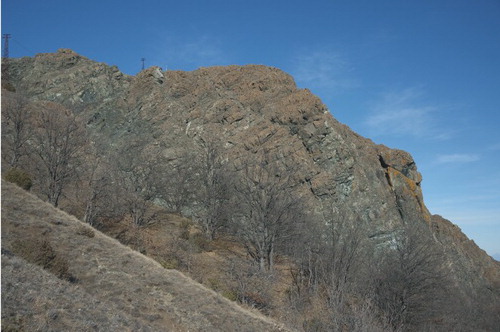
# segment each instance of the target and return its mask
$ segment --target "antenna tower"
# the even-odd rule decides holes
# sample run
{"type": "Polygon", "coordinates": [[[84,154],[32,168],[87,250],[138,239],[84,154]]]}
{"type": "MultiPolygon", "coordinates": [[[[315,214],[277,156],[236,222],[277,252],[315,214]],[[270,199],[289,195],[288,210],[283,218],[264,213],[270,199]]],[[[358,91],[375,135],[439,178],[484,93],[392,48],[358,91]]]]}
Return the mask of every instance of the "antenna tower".
{"type": "Polygon", "coordinates": [[[2,61],[1,66],[1,73],[2,83],[4,80],[8,80],[8,70],[7,65],[8,67],[9,49],[9,38],[11,38],[11,34],[3,34],[2,37],[4,40],[4,45],[2,61]]]}
{"type": "Polygon", "coordinates": [[[2,38],[4,39],[4,49],[3,58],[8,59],[9,57],[9,39],[11,38],[11,34],[3,34],[2,38]]]}
{"type": "Polygon", "coordinates": [[[142,66],[142,70],[146,69],[145,68],[145,61],[146,59],[145,58],[141,58],[142,66]]]}

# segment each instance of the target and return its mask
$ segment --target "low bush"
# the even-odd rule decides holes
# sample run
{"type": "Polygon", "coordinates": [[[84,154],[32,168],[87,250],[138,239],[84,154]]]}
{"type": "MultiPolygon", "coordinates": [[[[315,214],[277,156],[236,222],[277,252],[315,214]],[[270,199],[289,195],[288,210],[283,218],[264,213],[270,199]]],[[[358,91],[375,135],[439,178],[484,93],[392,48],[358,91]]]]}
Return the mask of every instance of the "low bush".
{"type": "Polygon", "coordinates": [[[169,257],[161,260],[159,260],[159,262],[163,268],[168,269],[178,269],[180,264],[179,259],[175,257],[169,257]]]}
{"type": "Polygon", "coordinates": [[[206,283],[208,287],[215,291],[217,291],[221,289],[221,283],[219,279],[215,278],[208,278],[207,282],[206,283]]]}
{"type": "Polygon", "coordinates": [[[179,236],[179,238],[180,238],[184,240],[189,240],[190,236],[190,232],[191,224],[189,221],[185,220],[183,220],[180,225],[181,232],[179,236]]]}
{"type": "Polygon", "coordinates": [[[31,239],[24,241],[16,241],[13,245],[13,251],[27,261],[40,266],[47,270],[59,278],[73,282],[76,279],[69,273],[69,265],[66,259],[57,254],[51,245],[50,242],[44,239],[31,239]]]}
{"type": "Polygon", "coordinates": [[[2,85],[2,88],[10,92],[16,92],[16,88],[15,87],[12,83],[8,82],[2,82],[1,87],[2,85]]]}
{"type": "Polygon", "coordinates": [[[232,301],[236,302],[238,299],[238,293],[234,290],[226,290],[228,291],[224,291],[220,294],[224,297],[232,301]]]}
{"type": "Polygon", "coordinates": [[[252,292],[247,292],[239,295],[238,298],[240,302],[248,305],[252,307],[260,310],[266,312],[269,308],[268,300],[265,298],[260,294],[252,292]]]}
{"type": "Polygon", "coordinates": [[[194,247],[195,251],[198,252],[209,251],[210,249],[210,242],[203,234],[199,233],[195,233],[190,236],[189,241],[194,247]]]}
{"type": "Polygon", "coordinates": [[[89,238],[93,238],[95,235],[95,233],[93,229],[87,226],[81,225],[77,230],[76,234],[88,237],[89,238]]]}
{"type": "Polygon", "coordinates": [[[29,174],[22,170],[17,168],[11,168],[5,173],[4,178],[7,181],[13,183],[26,190],[30,190],[33,184],[32,180],[29,174]]]}

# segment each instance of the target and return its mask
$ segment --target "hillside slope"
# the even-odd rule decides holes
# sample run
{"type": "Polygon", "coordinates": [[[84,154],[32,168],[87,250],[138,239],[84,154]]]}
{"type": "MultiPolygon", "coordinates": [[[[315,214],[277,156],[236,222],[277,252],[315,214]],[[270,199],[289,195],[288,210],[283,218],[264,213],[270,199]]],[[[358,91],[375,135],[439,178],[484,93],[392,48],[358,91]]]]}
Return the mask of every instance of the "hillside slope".
{"type": "Polygon", "coordinates": [[[161,265],[99,232],[90,228],[71,216],[57,209],[10,183],[2,182],[2,329],[9,327],[25,330],[136,331],[277,331],[285,330],[269,319],[256,313],[247,311],[188,278],[178,271],[164,269],[161,265]],[[64,280],[35,264],[29,263],[21,257],[24,245],[33,248],[35,243],[42,239],[49,243],[60,260],[67,262],[70,280],[64,280]]]}

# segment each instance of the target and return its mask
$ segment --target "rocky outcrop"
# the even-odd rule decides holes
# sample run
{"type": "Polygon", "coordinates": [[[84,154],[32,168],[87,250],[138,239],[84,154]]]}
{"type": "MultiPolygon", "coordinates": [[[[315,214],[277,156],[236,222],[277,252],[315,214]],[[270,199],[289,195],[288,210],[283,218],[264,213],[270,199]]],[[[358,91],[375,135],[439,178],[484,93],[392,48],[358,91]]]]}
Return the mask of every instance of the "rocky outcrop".
{"type": "Polygon", "coordinates": [[[122,74],[117,68],[94,62],[69,50],[60,50],[53,54],[40,54],[32,58],[12,59],[9,65],[9,76],[16,89],[34,100],[52,100],[66,105],[86,118],[89,131],[97,141],[112,143],[126,139],[130,133],[141,133],[145,146],[154,145],[162,147],[165,154],[175,158],[176,151],[190,149],[209,137],[215,137],[224,148],[230,162],[236,164],[239,160],[251,158],[256,153],[264,151],[272,158],[296,171],[294,189],[311,203],[312,213],[321,214],[325,208],[334,207],[339,214],[351,222],[362,223],[369,231],[369,238],[380,243],[393,241],[398,231],[407,223],[426,223],[434,228],[436,237],[449,251],[448,264],[460,264],[468,268],[459,267],[468,277],[481,279],[481,285],[498,289],[498,265],[483,252],[467,245],[466,237],[458,230],[430,214],[425,206],[421,188],[422,177],[409,153],[379,145],[358,135],[335,119],[324,104],[307,89],[298,89],[292,77],[279,69],[256,65],[202,68],[191,72],[163,71],[157,67],[147,69],[133,77],[122,74]],[[485,271],[480,276],[474,275],[478,270],[485,271]]]}

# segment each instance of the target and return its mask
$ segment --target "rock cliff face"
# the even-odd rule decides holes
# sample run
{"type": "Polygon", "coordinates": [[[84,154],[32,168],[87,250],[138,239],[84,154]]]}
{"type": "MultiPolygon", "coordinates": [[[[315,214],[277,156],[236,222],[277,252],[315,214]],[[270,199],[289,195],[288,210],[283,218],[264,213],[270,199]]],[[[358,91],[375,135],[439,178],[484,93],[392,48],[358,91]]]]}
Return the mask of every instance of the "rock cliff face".
{"type": "Polygon", "coordinates": [[[339,216],[367,226],[370,238],[381,244],[393,242],[398,231],[407,223],[426,223],[433,227],[436,240],[441,242],[449,255],[444,258],[462,274],[460,279],[474,278],[480,286],[488,288],[498,296],[499,265],[463,235],[457,227],[441,218],[431,215],[425,206],[420,185],[422,178],[411,156],[406,152],[385,147],[360,136],[336,120],[322,102],[307,89],[298,89],[292,77],[278,69],[257,65],[202,68],[191,72],[163,71],[157,67],[146,69],[134,77],[123,74],[116,68],[92,61],[69,50],[60,50],[54,54],[40,54],[32,58],[12,59],[8,68],[11,81],[15,88],[33,100],[49,100],[69,106],[87,119],[87,127],[94,140],[108,143],[111,148],[117,142],[127,140],[133,133],[140,134],[146,146],[160,146],[166,154],[175,158],[176,151],[193,148],[207,137],[215,137],[223,146],[232,164],[263,150],[272,158],[298,170],[293,188],[311,202],[313,212],[320,215],[326,207],[334,207],[339,216]]]}
{"type": "Polygon", "coordinates": [[[10,66],[10,75],[16,88],[36,100],[49,100],[64,104],[83,113],[93,136],[112,144],[115,140],[126,140],[129,133],[140,133],[148,144],[160,144],[168,153],[171,149],[188,148],[209,134],[218,138],[233,161],[263,150],[290,167],[300,167],[297,178],[297,189],[317,203],[317,213],[320,205],[336,205],[347,218],[372,225],[373,235],[382,239],[390,238],[393,231],[404,222],[430,221],[430,215],[424,205],[420,187],[421,177],[412,158],[408,153],[373,144],[370,140],[361,137],[334,119],[323,103],[308,90],[297,89],[292,77],[277,69],[263,66],[236,66],[204,68],[192,72],[162,71],[156,67],[145,70],[134,77],[123,75],[116,68],[93,62],[69,50],[61,50],[54,54],[41,54],[33,58],[14,60],[10,66]]]}

